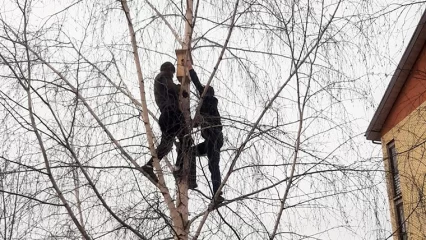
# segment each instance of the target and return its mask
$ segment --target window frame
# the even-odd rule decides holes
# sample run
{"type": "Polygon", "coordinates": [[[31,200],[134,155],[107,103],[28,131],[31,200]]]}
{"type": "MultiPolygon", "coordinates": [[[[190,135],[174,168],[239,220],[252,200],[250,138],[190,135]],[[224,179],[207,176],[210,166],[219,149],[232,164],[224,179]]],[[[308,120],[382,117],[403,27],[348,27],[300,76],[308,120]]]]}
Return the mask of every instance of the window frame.
{"type": "Polygon", "coordinates": [[[408,240],[407,226],[404,211],[402,197],[402,191],[401,186],[400,175],[398,165],[398,160],[396,148],[394,139],[386,145],[388,155],[389,171],[392,188],[392,195],[394,206],[394,212],[396,227],[397,227],[396,232],[398,240],[408,240]]]}
{"type": "Polygon", "coordinates": [[[407,226],[405,216],[403,205],[404,207],[404,205],[402,201],[402,198],[400,198],[394,202],[395,204],[395,215],[397,227],[397,234],[398,240],[408,240],[407,226]]]}
{"type": "Polygon", "coordinates": [[[401,185],[400,176],[398,166],[398,161],[395,143],[393,140],[387,144],[387,148],[389,163],[390,176],[392,184],[392,192],[394,200],[401,197],[402,196],[401,185]]]}

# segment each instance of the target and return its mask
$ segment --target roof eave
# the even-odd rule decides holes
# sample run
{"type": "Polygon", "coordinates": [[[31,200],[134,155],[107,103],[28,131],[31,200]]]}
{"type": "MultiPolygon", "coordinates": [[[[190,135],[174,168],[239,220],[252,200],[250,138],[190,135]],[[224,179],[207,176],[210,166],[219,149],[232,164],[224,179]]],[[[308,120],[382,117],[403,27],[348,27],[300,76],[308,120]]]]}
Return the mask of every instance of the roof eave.
{"type": "Polygon", "coordinates": [[[416,61],[424,45],[426,38],[426,28],[425,24],[426,20],[426,10],[422,16],[406,49],[391,80],[379,105],[368,127],[365,135],[367,140],[380,141],[382,128],[396,100],[410,73],[412,68],[416,61]]]}

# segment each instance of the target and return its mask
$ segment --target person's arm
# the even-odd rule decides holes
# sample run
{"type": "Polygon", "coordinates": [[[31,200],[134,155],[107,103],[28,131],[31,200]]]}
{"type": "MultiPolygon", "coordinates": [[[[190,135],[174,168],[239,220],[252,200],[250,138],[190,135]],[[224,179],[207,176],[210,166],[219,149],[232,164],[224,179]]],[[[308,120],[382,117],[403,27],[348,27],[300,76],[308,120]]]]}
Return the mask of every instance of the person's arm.
{"type": "Polygon", "coordinates": [[[204,88],[200,82],[198,77],[189,60],[187,63],[187,68],[188,68],[191,79],[191,80],[194,84],[199,92],[200,96],[204,90],[204,88]]]}
{"type": "Polygon", "coordinates": [[[204,89],[204,88],[200,82],[196,73],[195,70],[191,69],[190,71],[189,69],[190,76],[192,81],[196,87],[200,95],[203,93],[204,89]]]}

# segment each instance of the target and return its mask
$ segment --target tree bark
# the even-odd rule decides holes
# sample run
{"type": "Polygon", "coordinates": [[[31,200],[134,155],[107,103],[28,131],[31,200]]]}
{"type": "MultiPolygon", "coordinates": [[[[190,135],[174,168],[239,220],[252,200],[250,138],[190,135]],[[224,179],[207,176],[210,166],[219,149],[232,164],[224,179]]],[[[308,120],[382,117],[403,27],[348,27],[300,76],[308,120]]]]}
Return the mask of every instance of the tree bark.
{"type": "MultiPolygon", "coordinates": [[[[176,207],[179,214],[181,216],[182,226],[175,226],[175,230],[180,234],[176,236],[175,235],[175,239],[188,239],[189,231],[190,228],[188,218],[189,213],[188,208],[189,201],[188,196],[188,186],[189,166],[190,156],[191,158],[190,144],[185,143],[185,141],[192,141],[192,137],[189,135],[181,146],[183,146],[183,171],[182,178],[177,184],[177,200],[176,207]],[[179,228],[184,227],[181,229],[179,228]]],[[[190,110],[190,98],[188,97],[184,98],[182,93],[185,91],[190,94],[190,86],[189,77],[187,76],[186,65],[184,64],[184,68],[185,76],[182,80],[181,86],[181,90],[179,95],[180,107],[184,115],[187,131],[184,132],[190,133],[192,129],[191,125],[192,126],[190,110]]],[[[193,13],[193,0],[187,0],[187,7],[185,17],[185,30],[184,49],[188,50],[186,55],[184,58],[184,63],[189,59],[190,51],[190,43],[192,31],[193,13]]]]}

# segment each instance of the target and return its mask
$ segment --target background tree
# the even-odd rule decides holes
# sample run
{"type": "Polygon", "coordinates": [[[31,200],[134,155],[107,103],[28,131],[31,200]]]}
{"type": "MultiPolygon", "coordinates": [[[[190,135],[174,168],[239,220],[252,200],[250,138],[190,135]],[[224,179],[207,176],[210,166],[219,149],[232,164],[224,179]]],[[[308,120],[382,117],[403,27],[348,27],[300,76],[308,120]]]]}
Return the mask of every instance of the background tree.
{"type": "MultiPolygon", "coordinates": [[[[372,150],[370,144],[363,142],[363,132],[374,108],[374,92],[386,85],[387,74],[393,71],[404,42],[383,40],[404,39],[424,8],[420,1],[355,1],[343,0],[321,1],[197,1],[193,3],[193,20],[188,22],[184,17],[191,2],[161,1],[13,1],[5,0],[0,7],[0,74],[2,85],[0,90],[1,194],[0,236],[4,239],[167,239],[173,238],[228,239],[340,239],[381,239],[390,237],[386,200],[383,189],[383,168],[378,148],[372,150]],[[139,167],[155,155],[155,138],[160,132],[156,122],[158,111],[153,102],[153,80],[162,62],[175,60],[174,50],[189,42],[193,61],[203,83],[208,82],[216,88],[226,141],[221,154],[225,202],[213,212],[206,158],[198,158],[198,191],[188,191],[188,205],[178,205],[187,192],[183,184],[178,192],[170,170],[177,154],[171,154],[155,168],[162,169],[159,184],[154,184],[139,167]]],[[[196,113],[197,95],[191,93],[191,114],[196,113]]],[[[200,142],[199,133],[194,129],[193,138],[200,142]]]]}

